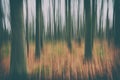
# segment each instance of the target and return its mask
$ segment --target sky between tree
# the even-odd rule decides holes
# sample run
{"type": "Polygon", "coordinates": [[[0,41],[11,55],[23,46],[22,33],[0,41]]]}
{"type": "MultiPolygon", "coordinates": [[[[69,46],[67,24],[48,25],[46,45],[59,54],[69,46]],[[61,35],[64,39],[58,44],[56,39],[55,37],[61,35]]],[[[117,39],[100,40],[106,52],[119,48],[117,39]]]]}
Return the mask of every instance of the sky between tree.
{"type": "MultiPolygon", "coordinates": [[[[4,16],[5,20],[7,29],[10,31],[10,16],[9,12],[10,14],[9,5],[9,0],[2,0],[4,13],[6,15],[4,16]]],[[[49,9],[48,11],[49,7],[49,0],[43,0],[42,1],[42,6],[44,18],[45,25],[46,31],[47,29],[47,24],[49,21],[49,11],[48,13],[49,9]]],[[[29,19],[28,19],[30,23],[34,20],[35,22],[35,16],[36,12],[35,7],[36,3],[35,5],[35,0],[28,0],[29,15],[29,19]]],[[[77,24],[77,12],[78,4],[78,0],[72,0],[71,5],[71,14],[73,17],[75,25],[76,24],[77,24]]],[[[66,25],[65,24],[65,4],[64,0],[61,0],[61,10],[60,10],[62,21],[62,26],[66,25]]],[[[113,0],[109,0],[109,13],[110,27],[112,26],[113,14],[113,0]]],[[[106,23],[107,7],[107,0],[103,0],[104,1],[103,12],[103,27],[105,28],[106,23]]],[[[84,8],[84,0],[80,0],[80,21],[81,19],[83,23],[84,8]]],[[[99,25],[99,21],[100,13],[101,4],[102,0],[98,0],[97,0],[97,25],[99,25]]],[[[50,2],[51,17],[52,23],[53,23],[53,13],[52,2],[50,2]]],[[[27,0],[24,0],[24,21],[26,18],[26,8],[25,1],[27,0]]],[[[58,0],[56,0],[56,13],[57,15],[58,5],[57,7],[58,3],[58,0]]],[[[74,27],[75,29],[77,25],[76,25],[74,27]]],[[[51,25],[55,26],[53,24],[51,25]]],[[[50,0],[51,1],[53,0],[50,0]]]]}

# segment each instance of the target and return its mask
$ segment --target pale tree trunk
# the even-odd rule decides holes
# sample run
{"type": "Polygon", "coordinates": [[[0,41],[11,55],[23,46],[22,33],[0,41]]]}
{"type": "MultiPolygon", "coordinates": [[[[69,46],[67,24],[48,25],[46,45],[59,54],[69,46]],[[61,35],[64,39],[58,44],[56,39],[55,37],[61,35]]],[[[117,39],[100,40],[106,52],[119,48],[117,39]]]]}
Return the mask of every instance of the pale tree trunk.
{"type": "Polygon", "coordinates": [[[10,12],[11,16],[11,21],[12,37],[11,50],[10,65],[10,74],[11,80],[15,80],[20,79],[22,80],[26,78],[27,70],[26,64],[26,60],[25,45],[25,39],[24,26],[24,22],[23,7],[23,0],[10,0],[10,6],[11,12],[10,10],[11,14],[10,12]]]}

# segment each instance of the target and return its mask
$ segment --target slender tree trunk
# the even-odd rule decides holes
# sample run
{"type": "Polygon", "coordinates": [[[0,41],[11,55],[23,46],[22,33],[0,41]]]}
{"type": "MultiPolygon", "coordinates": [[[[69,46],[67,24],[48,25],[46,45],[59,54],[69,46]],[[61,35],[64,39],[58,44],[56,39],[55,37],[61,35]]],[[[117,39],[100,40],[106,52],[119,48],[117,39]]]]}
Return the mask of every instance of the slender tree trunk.
{"type": "Polygon", "coordinates": [[[80,31],[80,23],[79,25],[80,21],[80,16],[79,18],[80,13],[79,15],[80,9],[80,0],[78,0],[78,21],[77,19],[78,23],[77,21],[78,26],[77,31],[78,42],[79,46],[81,42],[81,37],[80,34],[81,36],[80,31]]]}
{"type": "Polygon", "coordinates": [[[86,32],[85,37],[85,59],[91,59],[92,57],[92,32],[91,19],[91,15],[90,4],[90,0],[85,0],[84,2],[85,14],[86,26],[86,30],[85,34],[86,32]]]}
{"type": "Polygon", "coordinates": [[[23,0],[10,0],[10,6],[11,12],[10,10],[11,14],[10,12],[11,16],[11,21],[12,37],[11,50],[10,65],[10,72],[11,80],[15,80],[19,79],[24,80],[26,78],[27,70],[26,65],[26,61],[25,46],[25,42],[24,23],[23,7],[23,0]]]}
{"type": "Polygon", "coordinates": [[[100,12],[100,16],[99,25],[99,38],[101,42],[102,40],[102,36],[103,38],[102,31],[102,22],[103,10],[103,3],[104,5],[103,1],[104,0],[102,0],[100,12]]]}
{"type": "Polygon", "coordinates": [[[29,39],[28,26],[28,0],[26,0],[26,35],[27,47],[27,57],[29,54],[29,39]]]}
{"type": "Polygon", "coordinates": [[[42,9],[42,5],[41,3],[40,10],[40,43],[41,51],[43,49],[43,45],[44,37],[44,21],[42,9]]]}
{"type": "Polygon", "coordinates": [[[65,5],[66,3],[65,7],[66,5],[65,9],[66,7],[66,32],[67,36],[66,34],[67,40],[67,45],[70,52],[71,52],[72,48],[71,37],[71,0],[65,0],[65,5]]]}
{"type": "Polygon", "coordinates": [[[35,52],[36,50],[35,54],[36,58],[39,58],[40,56],[40,49],[41,51],[40,46],[40,10],[41,0],[36,0],[36,48],[35,52]]]}
{"type": "Polygon", "coordinates": [[[108,42],[108,45],[110,45],[110,35],[109,32],[110,34],[109,29],[110,31],[109,26],[109,1],[107,0],[107,11],[106,24],[106,38],[108,42]]]}
{"type": "Polygon", "coordinates": [[[93,48],[94,41],[95,29],[96,27],[95,26],[96,22],[97,18],[96,20],[97,14],[97,0],[93,0],[92,3],[93,3],[92,6],[92,50],[93,48]]]}
{"type": "Polygon", "coordinates": [[[3,14],[2,5],[2,1],[0,1],[0,53],[1,51],[2,44],[3,34],[3,24],[2,20],[3,14]]]}
{"type": "Polygon", "coordinates": [[[56,29],[57,31],[56,26],[55,18],[56,20],[55,13],[55,8],[56,10],[55,5],[56,7],[55,3],[56,5],[56,0],[53,0],[52,4],[53,2],[52,6],[53,4],[53,10],[54,22],[54,39],[55,41],[57,37],[57,33],[56,35],[57,32],[56,29]]]}
{"type": "Polygon", "coordinates": [[[51,28],[52,30],[51,25],[51,12],[50,1],[52,0],[49,0],[49,22],[48,35],[48,36],[51,41],[52,35],[52,31],[51,28]]]}
{"type": "Polygon", "coordinates": [[[58,3],[58,22],[57,33],[57,37],[59,41],[60,39],[61,35],[60,31],[61,32],[60,26],[61,27],[62,27],[61,24],[61,0],[59,0],[58,3]]]}

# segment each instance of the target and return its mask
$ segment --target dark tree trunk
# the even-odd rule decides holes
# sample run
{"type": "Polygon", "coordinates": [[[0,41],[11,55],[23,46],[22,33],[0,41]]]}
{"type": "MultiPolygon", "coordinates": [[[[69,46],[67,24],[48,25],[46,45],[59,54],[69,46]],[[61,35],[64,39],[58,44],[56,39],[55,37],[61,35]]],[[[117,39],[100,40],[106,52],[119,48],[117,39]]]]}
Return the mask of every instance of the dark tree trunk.
{"type": "Polygon", "coordinates": [[[57,39],[60,40],[61,36],[61,26],[62,28],[61,23],[61,0],[59,0],[58,3],[58,21],[57,34],[57,39]]]}
{"type": "Polygon", "coordinates": [[[56,21],[55,12],[56,7],[55,3],[56,5],[56,0],[53,0],[52,4],[53,6],[53,13],[54,19],[53,17],[54,23],[54,40],[58,39],[57,38],[57,30],[56,32],[57,28],[56,30],[56,24],[55,19],[56,21]]]}
{"type": "Polygon", "coordinates": [[[0,1],[0,52],[1,50],[3,38],[3,24],[2,20],[3,14],[2,5],[2,1],[0,1]]]}
{"type": "Polygon", "coordinates": [[[108,45],[110,45],[110,34],[109,21],[109,4],[108,0],[107,1],[107,11],[106,24],[106,38],[108,42],[108,45]]]}
{"type": "Polygon", "coordinates": [[[92,57],[92,32],[91,19],[91,15],[90,4],[90,0],[84,0],[85,16],[86,24],[86,30],[85,34],[86,32],[85,37],[85,59],[91,59],[92,57]]]}
{"type": "Polygon", "coordinates": [[[93,48],[94,41],[95,29],[97,27],[95,27],[97,20],[96,22],[97,18],[96,20],[97,14],[97,0],[92,0],[92,50],[93,48]]]}
{"type": "Polygon", "coordinates": [[[26,0],[26,35],[27,47],[27,57],[29,54],[29,39],[28,26],[28,0],[26,0]]]}
{"type": "Polygon", "coordinates": [[[48,39],[50,39],[50,41],[52,37],[52,33],[51,22],[51,12],[50,1],[52,0],[49,0],[49,14],[48,12],[49,16],[49,20],[48,33],[48,39]]]}
{"type": "Polygon", "coordinates": [[[41,51],[40,47],[41,49],[40,44],[40,12],[41,0],[36,0],[36,47],[35,54],[36,58],[39,58],[40,56],[40,49],[41,51]]]}
{"type": "Polygon", "coordinates": [[[103,32],[102,33],[103,30],[102,29],[103,25],[102,27],[102,22],[103,10],[103,3],[104,5],[103,1],[104,0],[102,0],[100,12],[100,16],[99,25],[99,33],[98,34],[100,41],[102,41],[103,35],[102,36],[103,32]]]}
{"type": "Polygon", "coordinates": [[[70,51],[70,53],[72,49],[71,36],[71,0],[65,0],[65,4],[66,14],[66,32],[67,44],[68,48],[70,51]]]}
{"type": "Polygon", "coordinates": [[[115,23],[114,26],[115,24],[114,31],[114,42],[116,47],[120,48],[120,0],[115,0],[114,5],[114,10],[115,14],[114,12],[115,18],[115,23]]]}
{"type": "Polygon", "coordinates": [[[77,27],[78,26],[77,30],[77,34],[78,40],[77,39],[79,46],[81,42],[81,40],[80,27],[81,27],[79,23],[80,23],[80,16],[79,18],[80,13],[79,15],[80,9],[80,0],[78,0],[78,18],[77,22],[78,20],[77,25],[78,23],[77,27]]]}
{"type": "Polygon", "coordinates": [[[43,32],[44,28],[43,16],[42,9],[42,3],[41,5],[42,1],[43,0],[36,0],[36,58],[39,58],[40,56],[41,51],[43,47],[43,36],[44,30],[43,32]]]}
{"type": "Polygon", "coordinates": [[[11,21],[12,37],[11,50],[10,65],[10,74],[11,80],[15,80],[20,79],[22,80],[26,78],[27,71],[26,62],[25,46],[25,42],[24,23],[23,7],[23,0],[10,0],[10,4],[11,14],[10,12],[11,16],[11,21]]]}

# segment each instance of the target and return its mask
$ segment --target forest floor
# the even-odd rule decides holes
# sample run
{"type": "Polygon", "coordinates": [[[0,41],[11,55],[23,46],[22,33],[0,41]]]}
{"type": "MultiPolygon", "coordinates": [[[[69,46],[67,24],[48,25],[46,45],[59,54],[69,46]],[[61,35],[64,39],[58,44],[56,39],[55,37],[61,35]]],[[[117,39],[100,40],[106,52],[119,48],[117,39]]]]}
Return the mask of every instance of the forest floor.
{"type": "MultiPolygon", "coordinates": [[[[106,41],[103,41],[102,43],[97,40],[94,42],[93,55],[92,60],[90,61],[85,61],[84,56],[84,44],[83,40],[79,46],[76,42],[72,42],[72,52],[70,53],[67,47],[65,42],[57,42],[56,44],[51,42],[49,42],[45,43],[41,53],[40,59],[38,60],[36,60],[34,55],[35,49],[35,44],[33,43],[30,44],[30,49],[29,54],[27,57],[27,69],[29,76],[30,74],[29,79],[32,80],[120,80],[120,51],[119,49],[115,49],[112,44],[109,46],[108,46],[106,41]]],[[[9,53],[5,55],[7,56],[1,59],[0,66],[0,77],[1,79],[3,75],[8,75],[9,71],[10,61],[10,57],[9,55],[10,49],[3,51],[5,53],[9,53]]]]}

